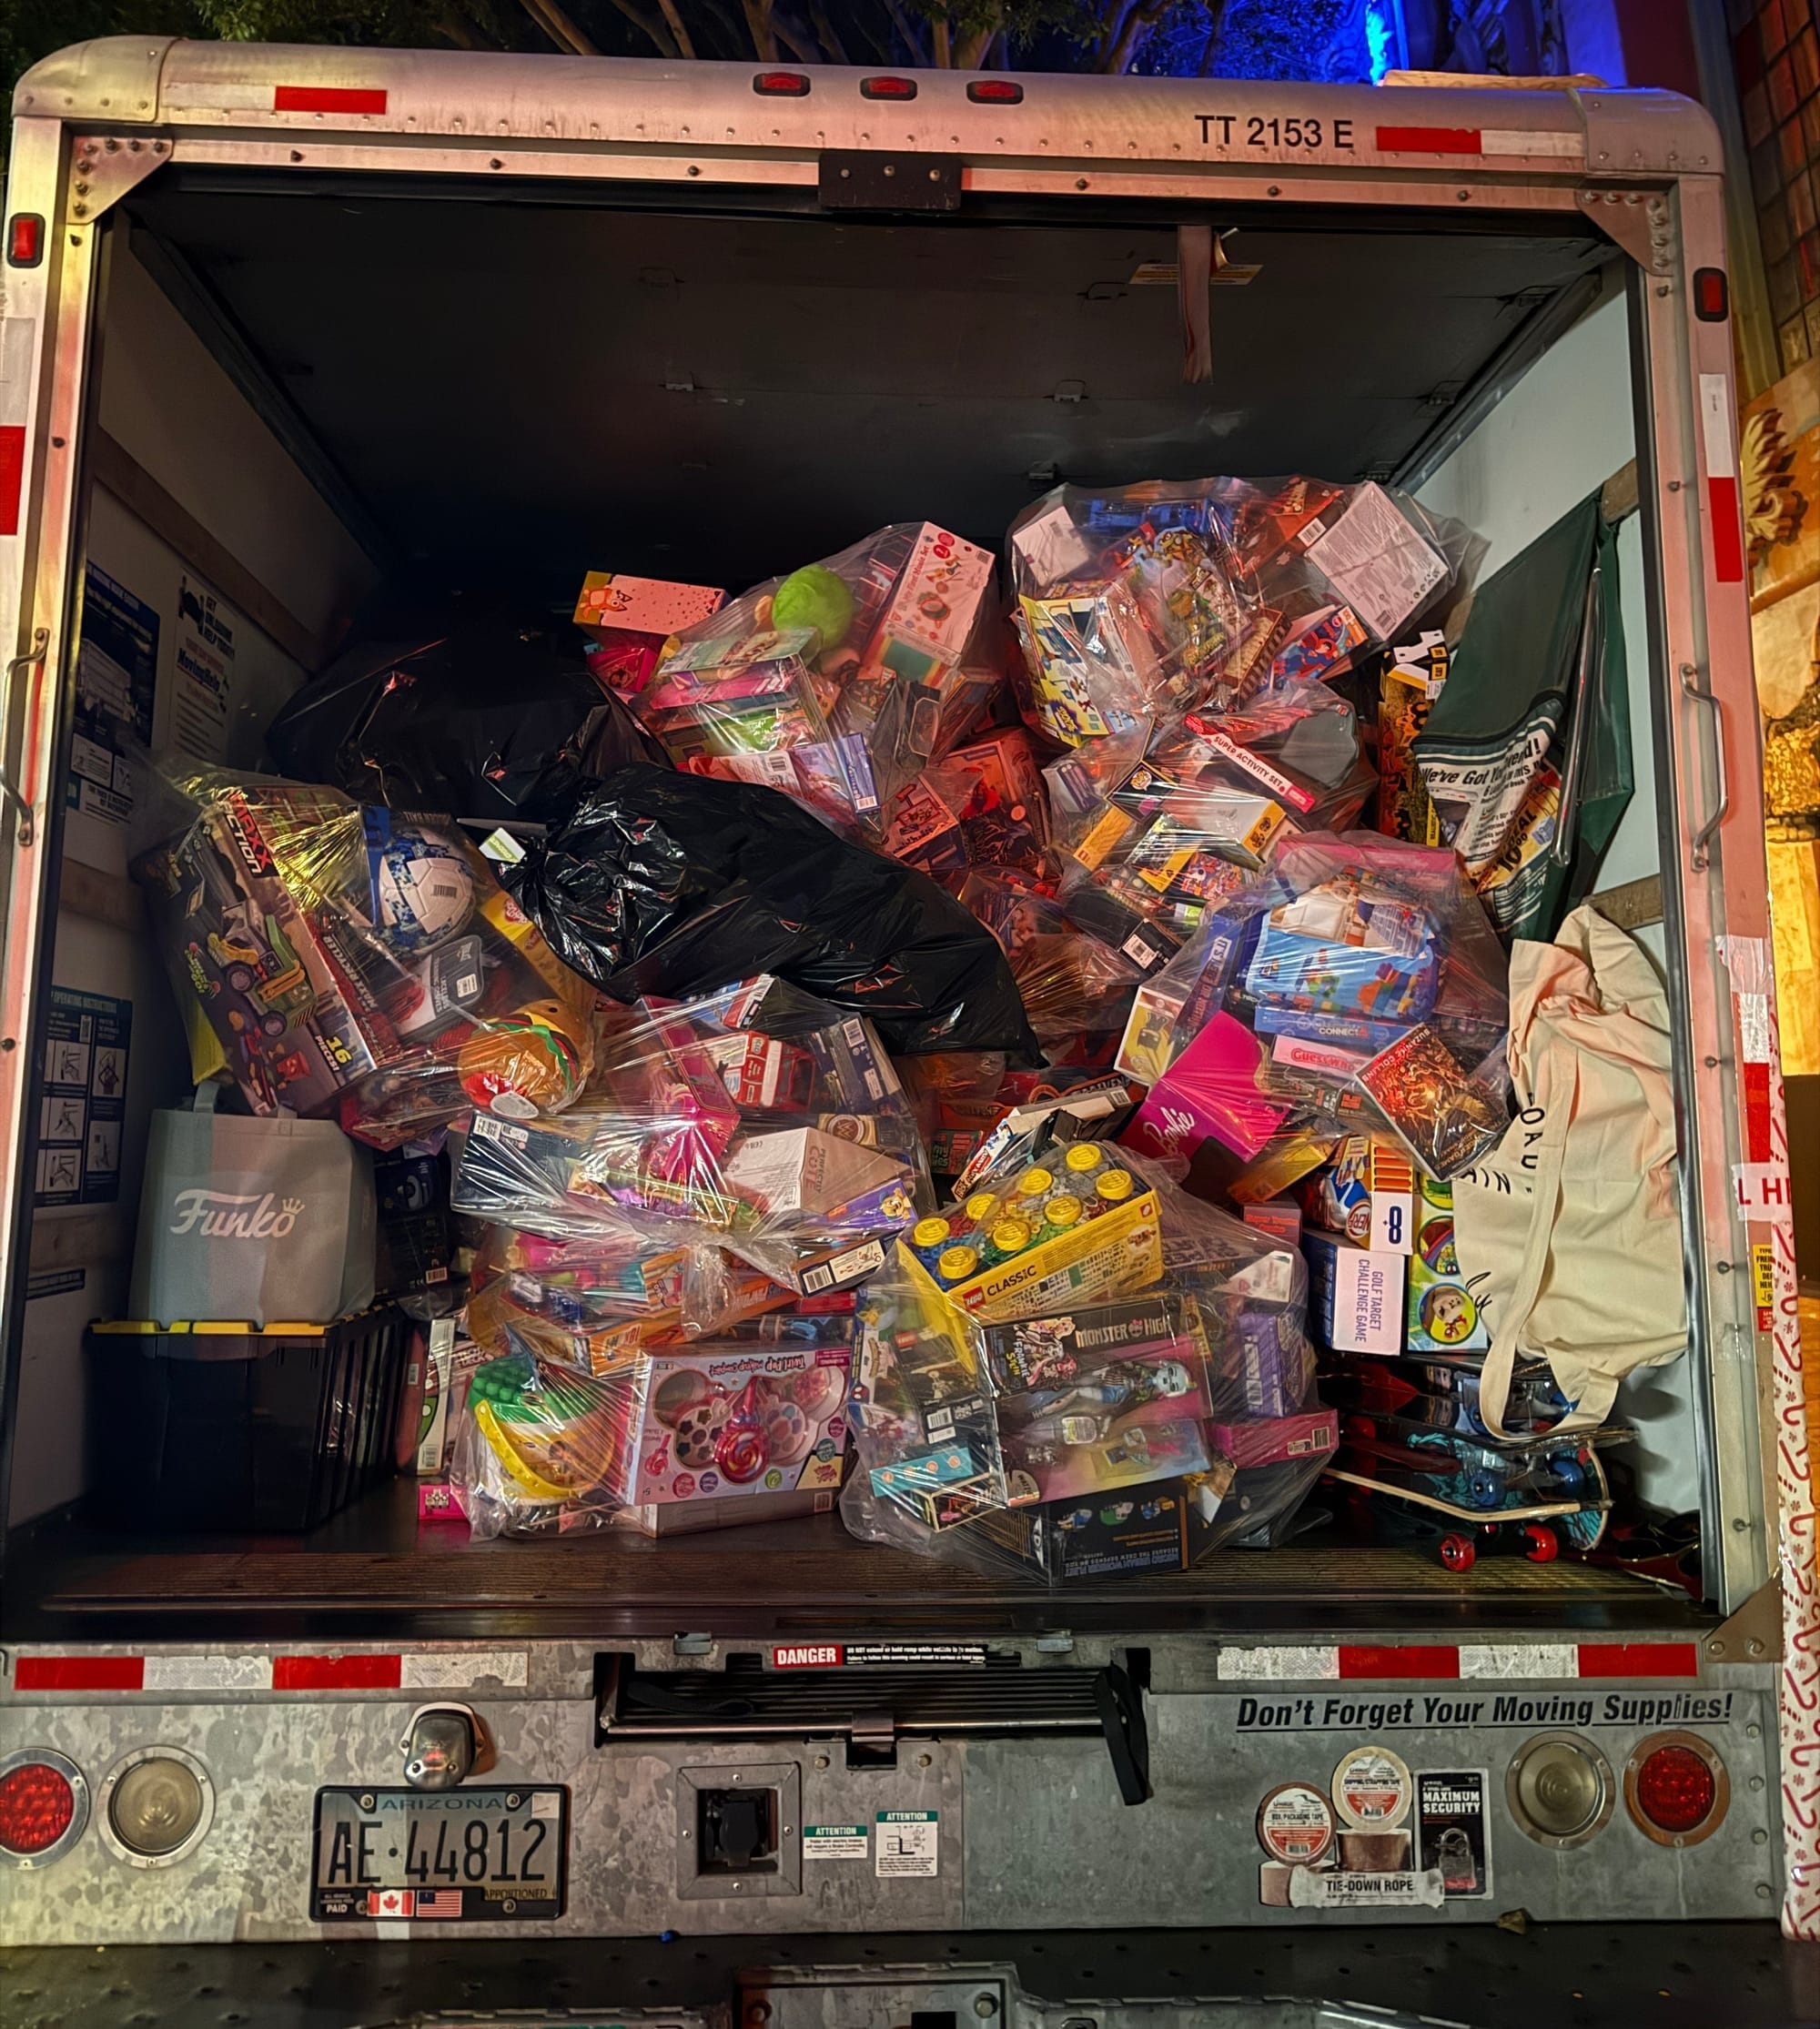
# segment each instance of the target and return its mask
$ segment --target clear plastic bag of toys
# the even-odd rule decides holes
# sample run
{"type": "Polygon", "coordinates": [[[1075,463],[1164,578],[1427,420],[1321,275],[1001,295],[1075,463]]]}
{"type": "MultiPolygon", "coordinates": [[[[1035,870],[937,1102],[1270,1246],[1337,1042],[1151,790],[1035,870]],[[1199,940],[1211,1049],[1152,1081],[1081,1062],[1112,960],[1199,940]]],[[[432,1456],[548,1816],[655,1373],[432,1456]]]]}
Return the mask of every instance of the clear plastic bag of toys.
{"type": "Polygon", "coordinates": [[[1132,960],[1097,938],[1077,928],[1056,898],[1038,892],[1015,875],[983,869],[967,872],[956,885],[958,897],[991,930],[1006,952],[1034,1032],[1046,1046],[1090,1035],[1122,1031],[1133,989],[1143,974],[1132,960]]]}
{"type": "Polygon", "coordinates": [[[683,772],[775,787],[841,830],[875,833],[880,820],[879,794],[864,746],[854,736],[836,736],[829,722],[839,691],[817,668],[819,637],[814,628],[797,626],[686,640],[673,650],[635,704],[643,723],[683,772]]]}
{"type": "Polygon", "coordinates": [[[563,1109],[578,1096],[592,1066],[594,993],[557,959],[536,928],[498,884],[488,863],[451,821],[359,805],[333,789],[182,764],[154,779],[137,823],[157,842],[136,852],[134,865],[179,998],[197,1005],[214,1043],[212,1061],[193,1047],[198,1078],[224,1065],[255,1113],[333,1116],[350,1136],[383,1149],[425,1137],[470,1110],[498,1119],[563,1109]]]}
{"type": "Polygon", "coordinates": [[[532,1535],[607,1526],[615,1510],[709,1500],[734,1505],[745,1495],[787,1491],[834,1494],[844,1470],[851,1346],[717,1343],[638,1351],[620,1369],[590,1376],[548,1359],[524,1345],[475,1370],[451,1474],[460,1504],[476,1536],[532,1535]]]}
{"type": "MultiPolygon", "coordinates": [[[[1182,1569],[1221,1543],[1285,1521],[1311,1485],[1333,1440],[1332,1419],[1313,1398],[1313,1363],[1304,1330],[1306,1279],[1299,1258],[1194,1199],[1140,1158],[1134,1173],[1151,1239],[1097,1263],[1083,1256],[1073,1286],[1035,1277],[1010,1309],[982,1317],[970,1293],[945,1298],[912,1243],[900,1246],[896,1267],[864,1292],[853,1412],[857,1466],[843,1500],[844,1519],[857,1536],[1048,1582],[1182,1569]]],[[[994,1180],[1015,1199],[1033,1167],[1053,1176],[1070,1145],[1031,1143],[994,1180]]]]}
{"type": "Polygon", "coordinates": [[[1371,482],[1348,486],[1300,476],[1263,480],[1218,482],[1218,496],[1239,563],[1255,594],[1246,641],[1227,671],[1235,701],[1269,693],[1292,681],[1330,679],[1349,667],[1355,656],[1390,644],[1413,620],[1443,601],[1459,573],[1470,540],[1463,527],[1431,515],[1405,493],[1371,482]]]}
{"type": "Polygon", "coordinates": [[[641,718],[684,770],[779,788],[841,828],[877,842],[899,792],[966,732],[997,678],[990,595],[992,554],[927,522],[884,528],[833,557],[758,586],[683,634],[632,702],[641,718]]]}
{"type": "Polygon", "coordinates": [[[1167,721],[1207,705],[1220,711],[1292,681],[1336,676],[1360,651],[1381,646],[1447,591],[1464,551],[1463,532],[1432,519],[1410,498],[1372,483],[1349,487],[1300,477],[1253,483],[1228,479],[1143,484],[1108,491],[1067,486],[1036,502],[1013,526],[1009,538],[1030,717],[1047,735],[1070,746],[1128,733],[1139,720],[1167,721]]]}
{"type": "Polygon", "coordinates": [[[597,1070],[586,1104],[564,1117],[516,1123],[478,1122],[458,1161],[452,1199],[457,1208],[553,1237],[624,1231],[661,1245],[721,1245],[794,1291],[810,1297],[857,1283],[881,1265],[887,1246],[928,1188],[921,1140],[894,1067],[868,1025],[769,977],[686,1003],[645,1002],[602,1017],[597,1070]]]}
{"type": "Polygon", "coordinates": [[[1188,787],[1218,784],[1266,792],[1283,809],[1289,830],[1336,832],[1351,828],[1377,784],[1376,772],[1364,752],[1354,708],[1333,689],[1321,683],[1294,679],[1224,712],[1209,709],[1190,713],[1154,741],[1148,759],[1188,787]]]}
{"type": "Polygon", "coordinates": [[[1127,771],[1103,800],[1093,820],[1067,853],[1060,888],[1062,903],[1073,921],[1122,952],[1148,977],[1168,963],[1209,916],[1254,891],[1275,843],[1289,825],[1289,809],[1260,784],[1214,773],[1186,778],[1145,760],[1127,771]]]}
{"type": "Polygon", "coordinates": [[[976,867],[1014,870],[1033,880],[1052,879],[1056,871],[1042,773],[1026,729],[996,728],[945,754],[900,789],[889,806],[882,850],[893,857],[943,879],[976,867]]]}
{"type": "Polygon", "coordinates": [[[594,1374],[614,1370],[637,1350],[707,1338],[793,1302],[793,1292],[716,1246],[652,1246],[644,1237],[609,1232],[561,1240],[494,1225],[488,1227],[471,1269],[467,1307],[470,1336],[480,1345],[501,1353],[519,1342],[558,1362],[594,1374]]]}
{"type": "Polygon", "coordinates": [[[1213,921],[1150,989],[1140,989],[1119,1061],[1133,1075],[1145,1058],[1158,1074],[1127,1135],[1133,1146],[1154,1156],[1187,1156],[1210,1137],[1249,1164],[1282,1136],[1310,1127],[1355,1128],[1382,1121],[1435,1176],[1451,1175],[1495,1140],[1508,1116],[1501,1061],[1507,1017],[1504,962],[1494,934],[1451,853],[1358,833],[1290,838],[1273,854],[1269,876],[1213,921]]]}
{"type": "Polygon", "coordinates": [[[1012,526],[1009,538],[1018,631],[1028,674],[1028,701],[1036,722],[1047,736],[1067,745],[1129,734],[1139,721],[1175,717],[1209,698],[1245,633],[1252,595],[1232,550],[1227,513],[1208,485],[1148,485],[1106,492],[1064,486],[1032,505],[1012,526]]]}

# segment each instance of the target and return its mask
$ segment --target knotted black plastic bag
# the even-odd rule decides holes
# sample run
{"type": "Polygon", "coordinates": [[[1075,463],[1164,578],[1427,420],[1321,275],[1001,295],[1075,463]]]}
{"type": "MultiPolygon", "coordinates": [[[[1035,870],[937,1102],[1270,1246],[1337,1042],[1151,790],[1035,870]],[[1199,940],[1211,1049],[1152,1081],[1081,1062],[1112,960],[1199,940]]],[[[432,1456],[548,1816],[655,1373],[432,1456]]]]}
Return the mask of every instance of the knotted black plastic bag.
{"type": "Polygon", "coordinates": [[[663,761],[661,749],[590,672],[573,628],[528,628],[489,618],[438,634],[428,631],[351,650],[289,700],[268,730],[268,743],[281,771],[302,781],[331,782],[359,802],[449,813],[460,819],[552,821],[571,805],[583,782],[634,760],[663,761]]]}
{"type": "Polygon", "coordinates": [[[1042,1058],[1009,968],[996,940],[969,912],[924,874],[844,840],[774,790],[634,763],[593,784],[518,869],[515,895],[567,963],[621,1000],[694,995],[746,977],[773,973],[824,999],[869,1016],[894,1054],[1005,1049],[1036,1064],[1042,1058]]]}

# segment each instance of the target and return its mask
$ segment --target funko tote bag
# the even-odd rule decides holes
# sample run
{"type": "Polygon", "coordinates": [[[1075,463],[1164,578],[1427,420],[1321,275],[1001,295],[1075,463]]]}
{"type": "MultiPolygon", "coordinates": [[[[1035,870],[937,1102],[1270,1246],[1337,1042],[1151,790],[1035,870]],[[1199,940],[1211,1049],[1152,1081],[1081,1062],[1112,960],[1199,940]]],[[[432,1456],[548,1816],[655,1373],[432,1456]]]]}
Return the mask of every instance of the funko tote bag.
{"type": "Polygon", "coordinates": [[[1563,1432],[1595,1428],[1611,1410],[1621,1380],[1635,1368],[1671,1361],[1687,1344],[1686,1297],[1676,1177],[1677,1149],[1670,1075],[1671,1035],[1665,993],[1648,957],[1628,934],[1583,904],[1570,914],[1553,944],[1517,940],[1512,950],[1510,1065],[1520,1112],[1493,1153],[1453,1180],[1457,1249],[1462,1271],[1481,1291],[1492,1338],[1481,1383],[1481,1412],[1498,1435],[1517,1356],[1542,1356],[1574,1409],[1558,1427],[1563,1432]]]}
{"type": "Polygon", "coordinates": [[[326,1324],[370,1306],[374,1296],[377,1215],[370,1156],[332,1122],[221,1114],[204,1105],[197,1110],[158,1109],[152,1117],[130,1298],[132,1317],[167,1326],[177,1321],[326,1324]]]}

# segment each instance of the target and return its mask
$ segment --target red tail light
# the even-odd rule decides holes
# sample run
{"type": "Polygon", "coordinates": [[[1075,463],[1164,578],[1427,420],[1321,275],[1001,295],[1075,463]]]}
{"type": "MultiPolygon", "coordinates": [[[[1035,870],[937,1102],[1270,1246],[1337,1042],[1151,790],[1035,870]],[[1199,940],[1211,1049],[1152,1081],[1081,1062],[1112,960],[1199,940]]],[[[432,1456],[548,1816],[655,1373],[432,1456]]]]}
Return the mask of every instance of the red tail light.
{"type": "Polygon", "coordinates": [[[1729,1799],[1729,1782],[1723,1761],[1710,1744],[1694,1734],[1678,1731],[1653,1735],[1641,1743],[1625,1767],[1625,1801],[1639,1828],[1659,1843],[1682,1846],[1704,1841],[1723,1822],[1729,1799]]]}
{"type": "Polygon", "coordinates": [[[804,74],[783,71],[771,71],[754,75],[753,90],[763,96],[804,96],[811,91],[811,80],[804,74]]]}
{"type": "Polygon", "coordinates": [[[863,78],[860,85],[862,97],[879,100],[910,100],[917,96],[917,85],[914,79],[896,76],[884,76],[863,78]]]}
{"type": "Polygon", "coordinates": [[[966,87],[966,96],[971,102],[982,104],[1017,104],[1023,101],[1025,95],[1023,85],[1008,79],[982,78],[969,81],[966,87]]]}
{"type": "Polygon", "coordinates": [[[26,1751],[0,1761],[0,1858],[26,1867],[55,1859],[81,1834],[87,1814],[86,1786],[79,1770],[63,1756],[47,1751],[26,1751]]]}
{"type": "Polygon", "coordinates": [[[15,215],[10,224],[7,243],[7,257],[10,266],[25,268],[35,266],[43,257],[43,218],[40,215],[22,213],[15,215]]]}
{"type": "Polygon", "coordinates": [[[1694,298],[1696,316],[1703,321],[1714,322],[1724,321],[1729,313],[1727,278],[1724,270],[1713,268],[1701,268],[1694,275],[1694,298]]]}

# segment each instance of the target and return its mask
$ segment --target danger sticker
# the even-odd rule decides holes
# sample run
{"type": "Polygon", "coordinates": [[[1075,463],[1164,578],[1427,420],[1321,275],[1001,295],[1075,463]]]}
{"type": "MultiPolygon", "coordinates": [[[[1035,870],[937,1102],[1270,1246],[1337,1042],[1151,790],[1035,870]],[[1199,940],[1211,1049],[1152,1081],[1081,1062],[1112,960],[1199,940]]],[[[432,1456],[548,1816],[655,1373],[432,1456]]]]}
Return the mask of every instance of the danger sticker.
{"type": "Polygon", "coordinates": [[[772,1650],[771,1668],[780,1670],[842,1667],[844,1661],[844,1649],[836,1643],[789,1646],[774,1646],[772,1650]]]}
{"type": "Polygon", "coordinates": [[[1411,1773],[1407,1764],[1390,1749],[1373,1743],[1353,1750],[1341,1759],[1333,1774],[1331,1792],[1333,1804],[1346,1824],[1362,1831],[1388,1830],[1400,1825],[1410,1811],[1412,1796],[1411,1773]]]}
{"type": "Polygon", "coordinates": [[[1259,1806],[1256,1828],[1260,1845],[1272,1860],[1291,1864],[1311,1864],[1320,1860],[1332,1845],[1335,1833],[1334,1814],[1326,1796],[1308,1783],[1289,1782],[1270,1791],[1259,1806]]]}

